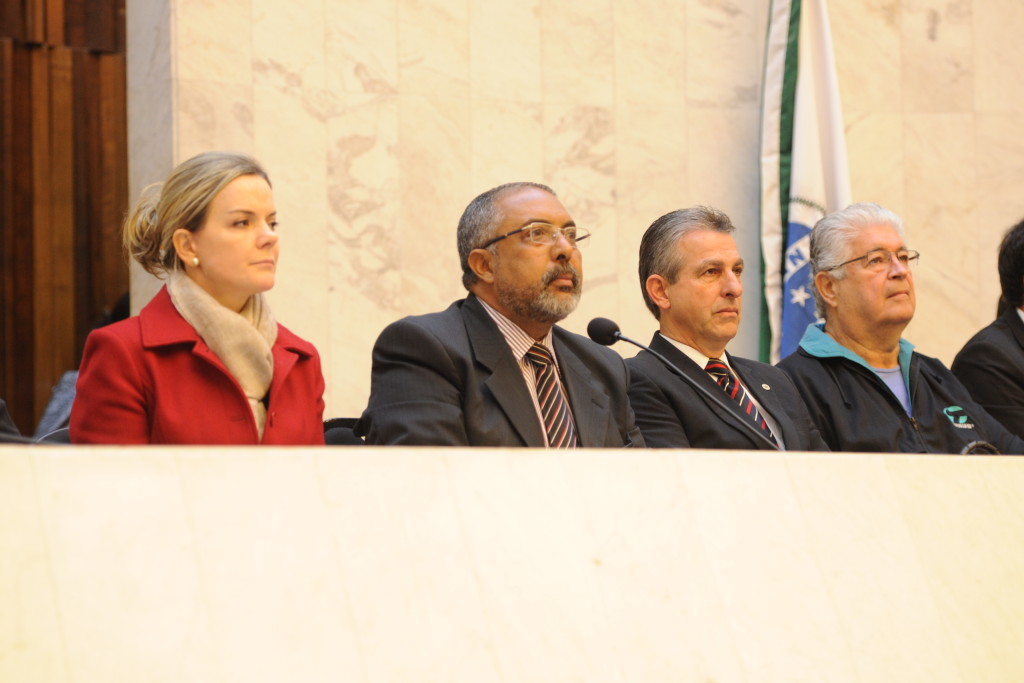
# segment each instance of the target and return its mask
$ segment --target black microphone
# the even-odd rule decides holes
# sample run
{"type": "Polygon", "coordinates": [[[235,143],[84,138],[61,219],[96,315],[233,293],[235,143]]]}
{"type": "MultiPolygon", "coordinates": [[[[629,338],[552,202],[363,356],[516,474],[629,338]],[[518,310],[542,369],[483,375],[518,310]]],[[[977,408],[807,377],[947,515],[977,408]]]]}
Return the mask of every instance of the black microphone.
{"type": "Polygon", "coordinates": [[[609,319],[599,317],[594,319],[588,324],[587,333],[591,340],[606,346],[611,346],[622,337],[619,326],[613,321],[609,319]]]}
{"type": "Polygon", "coordinates": [[[686,382],[695,390],[703,395],[717,405],[725,414],[733,417],[735,422],[773,450],[781,450],[779,446],[758,428],[737,416],[732,408],[726,404],[722,396],[715,395],[707,388],[699,384],[664,356],[649,347],[623,335],[617,323],[607,318],[594,318],[588,325],[587,330],[588,336],[595,342],[609,347],[620,340],[630,343],[652,354],[675,374],[686,382]]]}

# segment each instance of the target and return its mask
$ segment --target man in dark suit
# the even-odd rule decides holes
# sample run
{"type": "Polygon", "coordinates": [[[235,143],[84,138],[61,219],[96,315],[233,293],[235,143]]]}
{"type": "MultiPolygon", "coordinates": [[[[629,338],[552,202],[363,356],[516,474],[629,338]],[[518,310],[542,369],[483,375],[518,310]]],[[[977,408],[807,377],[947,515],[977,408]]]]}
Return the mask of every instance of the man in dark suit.
{"type": "Polygon", "coordinates": [[[1004,308],[997,319],[974,336],[957,355],[951,367],[952,371],[968,390],[973,398],[993,417],[1011,432],[1024,437],[1024,220],[1006,232],[999,250],[998,265],[1002,294],[1000,305],[1004,308]]]}
{"type": "Polygon", "coordinates": [[[629,396],[646,443],[650,447],[687,447],[717,449],[754,449],[827,450],[794,385],[783,372],[766,364],[726,354],[726,345],[735,337],[741,318],[744,264],[731,233],[735,230],[727,215],[705,206],[674,211],[658,219],[645,231],[640,248],[640,281],[645,302],[661,326],[649,345],[692,381],[687,383],[648,350],[627,361],[631,375],[629,396]],[[707,394],[695,388],[691,382],[704,388],[707,394]]]}
{"type": "Polygon", "coordinates": [[[629,374],[621,358],[610,350],[554,325],[573,311],[579,299],[583,280],[580,247],[589,235],[575,224],[550,187],[533,183],[511,183],[485,192],[470,203],[458,224],[458,245],[464,284],[470,294],[441,312],[404,318],[388,326],[380,335],[373,350],[371,396],[355,430],[371,444],[561,447],[605,447],[644,446],[626,395],[629,374]]]}

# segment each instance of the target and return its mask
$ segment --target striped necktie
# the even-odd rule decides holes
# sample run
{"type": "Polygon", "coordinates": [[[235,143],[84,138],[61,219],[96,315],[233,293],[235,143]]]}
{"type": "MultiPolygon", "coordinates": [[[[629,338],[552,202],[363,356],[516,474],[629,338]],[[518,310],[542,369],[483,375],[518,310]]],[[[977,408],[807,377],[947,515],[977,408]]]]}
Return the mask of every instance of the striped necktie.
{"type": "Polygon", "coordinates": [[[548,438],[549,446],[553,448],[570,448],[578,446],[572,416],[557,377],[553,358],[550,351],[540,343],[535,343],[526,353],[526,358],[534,365],[536,381],[537,396],[543,422],[548,438]]]}
{"type": "Polygon", "coordinates": [[[726,393],[729,397],[739,405],[741,412],[766,434],[772,442],[778,445],[777,441],[769,427],[746,392],[743,386],[722,360],[715,358],[710,358],[705,368],[709,374],[726,393]]]}

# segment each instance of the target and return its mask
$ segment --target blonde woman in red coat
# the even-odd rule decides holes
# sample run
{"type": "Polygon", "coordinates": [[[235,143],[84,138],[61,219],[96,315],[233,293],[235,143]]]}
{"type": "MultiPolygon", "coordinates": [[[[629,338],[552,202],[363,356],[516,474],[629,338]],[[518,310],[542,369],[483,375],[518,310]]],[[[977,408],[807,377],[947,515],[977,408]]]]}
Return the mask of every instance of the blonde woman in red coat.
{"type": "Polygon", "coordinates": [[[234,153],[208,152],[176,166],[164,184],[148,187],[124,227],[124,247],[151,274],[167,278],[167,283],[138,316],[91,332],[86,344],[69,425],[72,443],[144,444],[323,444],[323,380],[319,356],[313,346],[277,324],[262,294],[273,287],[279,252],[276,211],[268,174],[251,158],[234,153]]]}

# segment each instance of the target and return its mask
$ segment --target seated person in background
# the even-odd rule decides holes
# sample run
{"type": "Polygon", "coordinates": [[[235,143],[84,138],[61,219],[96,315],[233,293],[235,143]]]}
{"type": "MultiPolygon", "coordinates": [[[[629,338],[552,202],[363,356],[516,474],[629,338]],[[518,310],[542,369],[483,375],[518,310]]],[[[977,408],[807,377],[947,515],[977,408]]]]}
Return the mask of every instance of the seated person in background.
{"type": "Polygon", "coordinates": [[[555,325],[575,309],[582,287],[582,257],[579,248],[589,233],[577,227],[550,187],[533,183],[510,183],[485,192],[470,203],[459,222],[457,239],[464,284],[471,294],[441,312],[404,318],[388,326],[380,335],[373,350],[371,395],[355,431],[371,444],[444,445],[462,446],[597,447],[644,446],[625,392],[629,376],[620,355],[555,325]]]}
{"type": "Polygon", "coordinates": [[[21,442],[28,441],[21,434],[14,422],[10,414],[5,401],[0,398],[0,442],[21,442]]]}
{"type": "Polygon", "coordinates": [[[990,442],[1003,453],[1024,453],[1024,442],[1010,433],[973,400],[966,389],[940,361],[917,353],[901,334],[914,315],[916,302],[912,269],[920,255],[905,245],[902,221],[896,214],[873,203],[858,203],[824,217],[815,225],[810,237],[810,256],[818,312],[825,322],[809,324],[797,350],[778,364],[795,382],[823,438],[834,451],[959,453],[976,440],[990,442]]]}
{"type": "Polygon", "coordinates": [[[1006,307],[996,320],[980,331],[963,347],[954,360],[951,370],[983,407],[1009,430],[1019,436],[1024,435],[1024,220],[1006,232],[999,250],[998,268],[1002,292],[1001,303],[1006,307]]]}
{"type": "Polygon", "coordinates": [[[630,369],[629,397],[646,444],[651,447],[688,447],[718,449],[772,449],[772,441],[780,448],[792,450],[827,450],[791,380],[781,371],[770,365],[726,354],[726,346],[737,334],[741,316],[743,287],[741,280],[744,264],[732,235],[734,228],[728,216],[714,208],[696,207],[672,212],[656,220],[643,235],[639,259],[640,286],[647,306],[658,320],[660,327],[649,346],[721,402],[708,397],[670,370],[651,352],[644,350],[626,362],[630,369]]]}
{"type": "Polygon", "coordinates": [[[323,444],[323,379],[317,350],[276,322],[262,293],[273,287],[279,251],[276,209],[267,173],[252,159],[236,154],[209,151],[175,167],[165,183],[149,187],[124,225],[125,250],[153,275],[166,274],[167,283],[138,316],[93,331],[86,341],[70,422],[72,443],[146,444],[323,444]]]}

